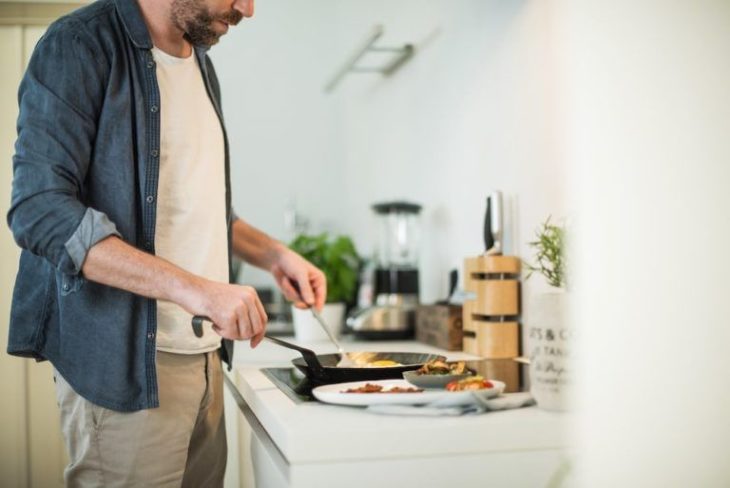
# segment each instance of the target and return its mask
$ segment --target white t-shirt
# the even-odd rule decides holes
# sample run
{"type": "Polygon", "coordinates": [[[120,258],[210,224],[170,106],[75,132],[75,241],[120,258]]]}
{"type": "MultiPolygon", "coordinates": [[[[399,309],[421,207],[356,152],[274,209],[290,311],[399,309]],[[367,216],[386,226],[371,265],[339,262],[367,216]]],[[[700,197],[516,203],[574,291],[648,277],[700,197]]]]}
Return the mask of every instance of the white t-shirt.
{"type": "MultiPolygon", "coordinates": [[[[157,255],[188,271],[215,281],[228,282],[227,233],[225,194],[224,139],[221,125],[208,94],[194,53],[189,58],[176,58],[154,47],[152,53],[156,63],[156,73],[160,91],[161,139],[159,154],[160,159],[155,238],[155,249],[157,255]]],[[[191,329],[191,316],[176,304],[159,300],[157,304],[157,349],[166,352],[189,354],[206,352],[217,349],[222,339],[209,327],[204,327],[204,336],[198,339],[191,329]]]]}

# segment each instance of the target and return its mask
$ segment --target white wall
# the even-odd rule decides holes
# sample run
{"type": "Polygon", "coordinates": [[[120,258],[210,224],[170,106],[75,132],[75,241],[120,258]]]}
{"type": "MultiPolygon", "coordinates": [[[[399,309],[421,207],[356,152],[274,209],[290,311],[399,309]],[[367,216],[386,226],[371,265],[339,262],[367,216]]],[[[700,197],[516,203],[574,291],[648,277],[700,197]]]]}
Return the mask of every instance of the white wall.
{"type": "MultiPolygon", "coordinates": [[[[333,100],[321,94],[322,73],[334,63],[328,46],[332,43],[331,28],[324,15],[329,10],[326,2],[299,2],[288,0],[257,2],[255,17],[232,29],[211,52],[222,87],[223,105],[231,148],[234,207],[239,215],[276,238],[287,241],[294,236],[285,228],[284,213],[294,203],[298,211],[316,221],[317,229],[334,227],[333,223],[339,215],[335,193],[341,180],[339,164],[339,139],[334,136],[333,100]]],[[[245,277],[248,281],[257,284],[270,282],[268,276],[248,270],[245,277]]]]}
{"type": "Polygon", "coordinates": [[[730,3],[723,1],[667,2],[566,0],[553,2],[564,77],[566,155],[570,163],[572,205],[582,210],[576,230],[577,272],[575,323],[580,333],[579,420],[576,431],[577,448],[581,454],[577,486],[716,487],[729,485],[730,393],[728,386],[730,327],[728,289],[730,234],[730,55],[730,3]]]}
{"type": "MultiPolygon", "coordinates": [[[[378,200],[403,198],[423,203],[422,299],[433,300],[446,295],[448,269],[461,265],[463,257],[482,252],[482,226],[486,195],[496,188],[505,192],[511,225],[507,236],[508,252],[523,254],[536,226],[550,214],[561,218],[567,213],[561,200],[563,172],[550,136],[552,130],[551,79],[548,17],[545,2],[473,0],[444,1],[424,0],[347,0],[314,2],[258,2],[256,16],[231,32],[213,52],[223,86],[225,107],[236,168],[234,172],[237,211],[279,238],[287,235],[282,221],[286,202],[295,197],[298,207],[315,221],[316,227],[352,234],[362,252],[371,253],[376,231],[370,205],[378,200]],[[332,95],[322,94],[322,86],[359,44],[374,24],[383,24],[386,32],[378,44],[394,46],[409,42],[417,45],[415,57],[389,80],[371,74],[347,76],[332,95]]],[[[364,64],[378,64],[378,59],[370,56],[364,64]]]]}
{"type": "Polygon", "coordinates": [[[405,198],[423,203],[422,298],[429,301],[445,296],[448,269],[461,266],[463,258],[483,251],[482,228],[486,194],[500,188],[508,198],[510,226],[506,251],[522,254],[538,223],[551,214],[562,216],[561,188],[562,172],[548,138],[551,118],[549,53],[547,17],[542,2],[476,0],[451,2],[398,1],[349,2],[338,12],[342,55],[370,25],[381,21],[387,30],[382,44],[416,42],[416,56],[391,79],[351,75],[335,94],[341,105],[340,114],[346,143],[344,160],[347,215],[353,216],[346,228],[367,246],[372,229],[361,224],[372,220],[368,205],[374,201],[392,198],[405,198]]]}

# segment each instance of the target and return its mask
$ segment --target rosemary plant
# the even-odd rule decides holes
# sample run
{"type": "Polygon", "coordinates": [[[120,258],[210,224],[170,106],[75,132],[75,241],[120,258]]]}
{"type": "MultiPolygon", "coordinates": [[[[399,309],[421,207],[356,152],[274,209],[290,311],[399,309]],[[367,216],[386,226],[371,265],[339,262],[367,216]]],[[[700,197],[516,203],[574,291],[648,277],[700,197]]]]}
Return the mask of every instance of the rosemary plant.
{"type": "Polygon", "coordinates": [[[535,272],[542,274],[550,285],[557,288],[562,288],[565,284],[564,247],[564,237],[565,231],[563,227],[551,223],[550,216],[541,224],[536,233],[537,240],[528,243],[536,252],[535,259],[537,260],[535,265],[525,262],[525,266],[529,271],[527,279],[535,272]]]}

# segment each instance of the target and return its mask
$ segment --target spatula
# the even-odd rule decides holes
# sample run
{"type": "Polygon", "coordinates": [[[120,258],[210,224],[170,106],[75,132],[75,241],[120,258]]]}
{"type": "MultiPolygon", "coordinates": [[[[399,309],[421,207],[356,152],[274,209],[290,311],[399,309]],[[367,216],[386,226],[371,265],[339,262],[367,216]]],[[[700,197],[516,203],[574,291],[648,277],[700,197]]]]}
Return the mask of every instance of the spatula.
{"type": "MultiPolygon", "coordinates": [[[[337,364],[337,367],[357,367],[357,364],[349,358],[339,342],[336,338],[323,318],[313,305],[307,305],[312,314],[319,324],[322,327],[329,338],[336,347],[340,355],[340,360],[337,364]]],[[[290,279],[289,282],[296,291],[301,301],[306,303],[302,296],[298,283],[290,279]]]]}
{"type": "Polygon", "coordinates": [[[330,329],[319,312],[311,305],[309,309],[319,324],[324,330],[329,338],[336,347],[340,355],[340,359],[336,367],[357,367],[356,363],[350,359],[335,336],[330,329]]]}

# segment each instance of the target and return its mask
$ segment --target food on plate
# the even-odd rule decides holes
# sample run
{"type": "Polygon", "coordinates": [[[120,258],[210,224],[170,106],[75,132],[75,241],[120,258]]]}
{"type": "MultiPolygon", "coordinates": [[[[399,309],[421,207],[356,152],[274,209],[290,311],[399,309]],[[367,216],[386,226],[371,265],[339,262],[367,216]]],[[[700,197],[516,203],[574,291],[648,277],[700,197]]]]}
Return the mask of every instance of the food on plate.
{"type": "Polygon", "coordinates": [[[457,375],[468,374],[471,372],[466,368],[466,364],[464,361],[452,362],[448,362],[436,359],[425,363],[422,367],[417,370],[418,374],[427,375],[457,375]]]}
{"type": "Polygon", "coordinates": [[[458,391],[477,390],[493,388],[494,384],[486,380],[481,376],[478,375],[449,383],[445,386],[448,391],[458,391]]]}
{"type": "Polygon", "coordinates": [[[424,391],[423,389],[412,387],[404,387],[394,386],[394,387],[383,389],[381,393],[419,393],[424,391]]]}
{"type": "Polygon", "coordinates": [[[356,388],[352,388],[342,391],[342,393],[416,393],[423,392],[423,389],[407,387],[391,386],[393,387],[386,388],[381,385],[369,383],[356,388]]]}
{"type": "Polygon", "coordinates": [[[344,391],[341,393],[374,393],[382,391],[383,386],[374,384],[368,383],[364,385],[356,388],[351,388],[344,391]]]}

